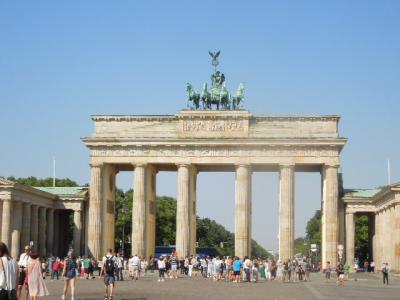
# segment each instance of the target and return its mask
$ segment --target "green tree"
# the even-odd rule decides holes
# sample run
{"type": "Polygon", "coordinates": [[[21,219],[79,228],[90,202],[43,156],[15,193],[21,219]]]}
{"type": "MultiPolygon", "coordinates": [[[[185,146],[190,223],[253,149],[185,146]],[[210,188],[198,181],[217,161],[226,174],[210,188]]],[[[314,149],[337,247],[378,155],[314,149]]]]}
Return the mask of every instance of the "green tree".
{"type": "Polygon", "coordinates": [[[369,232],[368,228],[369,219],[367,215],[358,215],[360,216],[356,216],[355,225],[355,253],[356,257],[358,257],[363,260],[368,258],[369,242],[369,232]]]}
{"type": "MultiPolygon", "coordinates": [[[[28,177],[24,178],[16,178],[12,176],[7,178],[7,179],[23,185],[31,186],[35,187],[52,187],[53,185],[53,178],[50,177],[42,179],[39,179],[33,176],[28,177]]],[[[61,187],[74,187],[79,186],[76,182],[68,178],[56,178],[55,181],[56,186],[61,187]]]]}

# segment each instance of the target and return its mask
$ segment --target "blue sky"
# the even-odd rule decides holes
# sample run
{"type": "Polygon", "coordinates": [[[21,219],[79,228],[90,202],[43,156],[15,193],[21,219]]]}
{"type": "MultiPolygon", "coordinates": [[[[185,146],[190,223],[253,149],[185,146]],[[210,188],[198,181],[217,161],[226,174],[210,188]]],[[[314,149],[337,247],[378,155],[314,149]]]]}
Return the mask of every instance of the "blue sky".
{"type": "MultiPolygon", "coordinates": [[[[374,187],[387,183],[386,160],[391,159],[393,181],[400,181],[399,135],[400,81],[400,1],[203,1],[194,3],[183,1],[70,1],[1,2],[0,7],[0,175],[48,177],[52,175],[52,156],[57,158],[57,177],[70,177],[83,184],[89,180],[88,153],[79,138],[92,134],[91,114],[174,114],[186,105],[185,83],[190,82],[199,90],[212,72],[207,50],[221,50],[220,69],[225,73],[229,89],[234,90],[241,80],[246,84],[246,108],[255,114],[301,115],[341,114],[340,133],[350,139],[342,154],[342,165],[345,187],[374,187]]],[[[261,173],[254,176],[253,188],[254,192],[253,222],[254,236],[260,243],[270,249],[275,249],[278,230],[278,176],[272,173],[261,173]]],[[[199,175],[199,215],[211,217],[233,230],[234,181],[231,173],[205,173],[199,175]]],[[[296,174],[296,235],[302,235],[307,221],[320,205],[320,174],[296,174]]],[[[160,172],[158,178],[157,193],[176,196],[176,174],[160,172]]],[[[125,173],[118,176],[118,185],[125,189],[132,187],[132,173],[125,173]]]]}

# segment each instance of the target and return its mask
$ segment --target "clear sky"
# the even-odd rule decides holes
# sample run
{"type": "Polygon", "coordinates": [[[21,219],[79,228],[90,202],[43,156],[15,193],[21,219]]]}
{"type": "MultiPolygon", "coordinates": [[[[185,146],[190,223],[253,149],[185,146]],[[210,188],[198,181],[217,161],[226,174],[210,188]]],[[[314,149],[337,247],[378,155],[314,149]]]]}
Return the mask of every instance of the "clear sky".
{"type": "MultiPolygon", "coordinates": [[[[341,114],[340,134],[350,139],[341,155],[345,187],[368,188],[387,184],[387,158],[391,159],[392,181],[400,181],[399,132],[400,90],[400,1],[195,1],[112,1],[9,1],[0,3],[0,175],[25,177],[31,175],[39,177],[52,176],[52,157],[57,157],[57,177],[69,177],[85,185],[89,180],[88,151],[79,138],[90,135],[92,130],[91,114],[174,114],[186,105],[185,83],[190,82],[199,90],[212,71],[207,50],[221,50],[220,69],[225,73],[229,89],[234,90],[241,80],[246,84],[245,108],[256,114],[341,114]]],[[[278,175],[274,173],[256,173],[253,182],[253,236],[268,249],[276,249],[278,229],[278,175]]],[[[232,230],[234,222],[234,173],[200,173],[198,181],[198,215],[215,219],[232,230]]],[[[296,236],[302,235],[307,221],[320,206],[320,174],[296,174],[296,236]]],[[[160,172],[157,187],[159,195],[176,196],[176,174],[160,172]]],[[[132,187],[132,172],[118,175],[118,185],[124,189],[132,187]]]]}

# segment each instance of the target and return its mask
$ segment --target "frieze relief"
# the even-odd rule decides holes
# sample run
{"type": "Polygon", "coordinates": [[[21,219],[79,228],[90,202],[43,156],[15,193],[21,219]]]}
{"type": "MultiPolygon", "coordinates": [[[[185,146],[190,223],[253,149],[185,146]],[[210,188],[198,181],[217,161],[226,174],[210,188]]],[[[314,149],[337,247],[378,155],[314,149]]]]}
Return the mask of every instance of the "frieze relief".
{"type": "Polygon", "coordinates": [[[338,151],[329,147],[324,148],[322,147],[307,148],[297,147],[283,148],[277,149],[273,147],[226,147],[204,146],[200,146],[184,147],[180,146],[160,147],[145,147],[130,148],[126,147],[117,148],[115,147],[111,148],[99,147],[91,151],[91,155],[94,157],[156,157],[264,157],[320,157],[334,157],[338,156],[338,151]]]}

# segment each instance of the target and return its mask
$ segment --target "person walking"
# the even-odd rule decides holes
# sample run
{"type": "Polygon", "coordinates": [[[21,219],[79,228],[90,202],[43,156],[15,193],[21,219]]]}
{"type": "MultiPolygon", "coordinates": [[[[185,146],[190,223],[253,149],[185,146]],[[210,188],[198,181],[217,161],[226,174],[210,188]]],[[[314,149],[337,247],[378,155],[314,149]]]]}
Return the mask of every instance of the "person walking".
{"type": "Polygon", "coordinates": [[[22,290],[23,286],[25,286],[25,295],[24,299],[27,300],[28,298],[28,287],[25,283],[26,275],[27,261],[28,263],[29,256],[31,249],[29,245],[24,246],[24,253],[21,254],[19,258],[18,265],[18,282],[17,293],[17,297],[19,300],[22,290]]]}
{"type": "Polygon", "coordinates": [[[104,300],[112,300],[113,298],[113,294],[115,286],[115,281],[116,265],[115,258],[112,253],[112,249],[108,249],[108,253],[104,256],[102,260],[103,264],[103,268],[101,272],[103,275],[104,273],[105,294],[104,300]]]}
{"type": "Polygon", "coordinates": [[[138,280],[139,275],[140,259],[136,253],[131,259],[130,264],[131,264],[132,274],[132,280],[136,279],[135,280],[135,281],[138,280]]]}
{"type": "Polygon", "coordinates": [[[389,279],[388,277],[390,269],[389,271],[389,267],[387,261],[386,263],[383,263],[382,267],[381,271],[382,269],[383,279],[383,284],[384,284],[388,285],[389,279]]]}
{"type": "Polygon", "coordinates": [[[118,252],[116,255],[116,263],[117,267],[116,278],[118,281],[123,281],[123,258],[118,252]]]}
{"type": "Polygon", "coordinates": [[[64,284],[63,293],[61,297],[62,299],[63,300],[65,299],[68,291],[69,286],[70,287],[71,295],[71,300],[74,300],[75,296],[75,279],[77,275],[77,261],[73,254],[73,250],[70,250],[67,255],[67,257],[64,261],[64,265],[62,273],[62,277],[64,278],[64,284]]]}
{"type": "Polygon", "coordinates": [[[233,263],[233,267],[234,275],[235,277],[234,282],[239,283],[240,281],[240,272],[243,264],[238,257],[235,257],[235,259],[233,263]]]}
{"type": "Polygon", "coordinates": [[[12,258],[11,258],[9,254],[8,247],[2,242],[0,242],[0,300],[9,300],[16,299],[17,295],[16,287],[17,288],[18,266],[17,262],[12,258]]]}
{"type": "Polygon", "coordinates": [[[159,277],[158,282],[164,282],[165,280],[165,275],[166,265],[165,258],[162,256],[161,256],[157,263],[159,272],[159,277]]]}
{"type": "Polygon", "coordinates": [[[344,286],[344,268],[342,264],[340,263],[339,263],[336,270],[337,274],[337,286],[344,286]]]}
{"type": "Polygon", "coordinates": [[[326,266],[324,270],[325,274],[325,281],[328,282],[330,280],[331,274],[332,269],[329,261],[327,261],[326,264],[326,266]]]}
{"type": "Polygon", "coordinates": [[[39,257],[38,253],[34,251],[30,251],[30,257],[27,264],[27,279],[29,294],[31,300],[37,300],[39,297],[48,296],[49,294],[48,290],[42,277],[41,267],[41,263],[38,257],[39,257]]]}
{"type": "Polygon", "coordinates": [[[178,278],[177,274],[178,262],[178,258],[175,251],[173,251],[169,259],[169,260],[171,267],[171,278],[175,278],[176,279],[178,278]]]}

